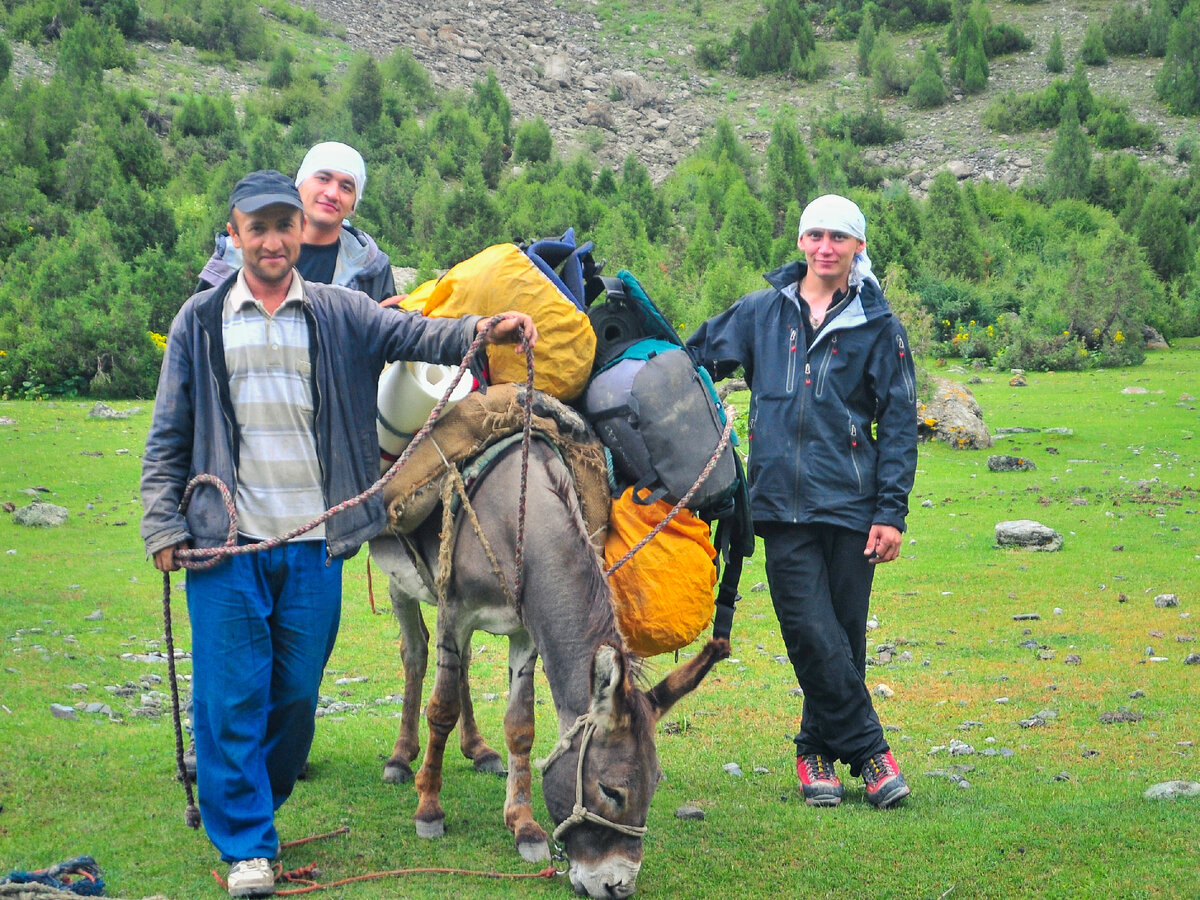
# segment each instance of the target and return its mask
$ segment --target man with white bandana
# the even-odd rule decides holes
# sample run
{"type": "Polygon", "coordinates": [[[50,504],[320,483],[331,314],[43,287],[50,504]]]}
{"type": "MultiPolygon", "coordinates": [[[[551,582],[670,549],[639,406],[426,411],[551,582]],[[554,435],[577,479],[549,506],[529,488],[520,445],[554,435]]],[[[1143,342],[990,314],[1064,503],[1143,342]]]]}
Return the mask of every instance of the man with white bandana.
{"type": "MultiPolygon", "coordinates": [[[[390,260],[370,235],[350,224],[349,219],[360,202],[367,179],[365,162],[357,150],[344,143],[329,141],[316,144],[306,153],[294,180],[304,203],[305,221],[300,256],[297,267],[303,279],[313,282],[337,285],[364,292],[378,303],[396,294],[390,260]]],[[[234,274],[242,265],[241,251],[224,232],[216,236],[214,253],[200,274],[197,292],[215,287],[234,274]]]]}
{"type": "Polygon", "coordinates": [[[834,769],[836,760],[848,764],[851,776],[864,778],[865,798],[877,808],[890,808],[910,793],[885,737],[865,684],[866,628],[874,566],[898,558],[916,466],[917,450],[915,376],[905,330],[888,305],[866,255],[866,223],[860,208],[844,196],[826,195],[811,202],[801,216],[798,246],[805,257],[764,275],[770,287],[748,294],[698,328],[686,343],[695,360],[719,380],[742,368],[750,390],[748,475],[755,533],[763,539],[769,584],[784,643],[804,695],[800,732],[796,735],[797,771],[807,804],[835,807],[846,792],[834,769]]]}

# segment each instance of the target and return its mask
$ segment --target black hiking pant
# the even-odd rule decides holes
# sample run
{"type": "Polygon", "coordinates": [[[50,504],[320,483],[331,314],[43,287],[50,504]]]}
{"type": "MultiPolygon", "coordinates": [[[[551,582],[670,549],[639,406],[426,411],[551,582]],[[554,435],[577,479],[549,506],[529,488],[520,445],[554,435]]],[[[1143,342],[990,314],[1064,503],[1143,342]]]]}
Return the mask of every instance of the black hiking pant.
{"type": "Polygon", "coordinates": [[[868,534],[827,525],[768,524],[757,528],[764,541],[767,578],[786,650],[804,694],[801,727],[795,739],[798,755],[821,753],[848,764],[855,777],[870,756],[889,749],[865,683],[866,625],[874,567],[863,554],[868,534]]]}

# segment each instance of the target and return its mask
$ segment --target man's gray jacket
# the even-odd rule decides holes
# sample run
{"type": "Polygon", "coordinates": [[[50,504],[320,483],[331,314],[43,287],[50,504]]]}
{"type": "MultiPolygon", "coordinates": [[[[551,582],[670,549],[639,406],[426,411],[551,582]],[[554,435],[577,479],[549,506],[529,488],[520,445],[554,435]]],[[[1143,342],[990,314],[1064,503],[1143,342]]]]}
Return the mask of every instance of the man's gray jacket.
{"type": "MultiPolygon", "coordinates": [[[[233,277],[215,288],[192,296],[181,308],[170,329],[144,454],[140,491],[144,512],[140,530],[148,554],[184,541],[197,548],[224,544],[230,528],[224,502],[217,488],[202,483],[194,490],[185,517],[178,508],[186,486],[195,475],[208,472],[223,481],[236,497],[239,435],[229,391],[222,335],[222,308],[233,277]]],[[[415,360],[458,365],[473,339],[479,316],[436,319],[379,306],[363,293],[305,281],[303,307],[308,322],[315,439],[327,508],[361,494],[378,479],[380,460],[375,421],[378,378],[386,362],[397,360],[415,360]]],[[[387,516],[380,496],[341,512],[324,523],[330,556],[352,556],[363,542],[382,532],[387,516]]]]}

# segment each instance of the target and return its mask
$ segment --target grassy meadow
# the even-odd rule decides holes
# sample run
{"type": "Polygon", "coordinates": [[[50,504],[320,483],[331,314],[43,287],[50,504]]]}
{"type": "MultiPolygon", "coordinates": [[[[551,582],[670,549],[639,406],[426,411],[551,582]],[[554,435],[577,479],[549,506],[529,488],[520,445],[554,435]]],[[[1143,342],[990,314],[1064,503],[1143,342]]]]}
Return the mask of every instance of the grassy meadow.
{"type": "MultiPolygon", "coordinates": [[[[1196,897],[1200,798],[1147,801],[1144,790],[1169,779],[1200,780],[1200,667],[1183,661],[1200,650],[1200,412],[1200,344],[1155,353],[1139,368],[1081,373],[1029,373],[1027,387],[1009,387],[1009,373],[940,367],[934,373],[971,384],[991,430],[1024,426],[1042,430],[1000,438],[991,452],[923,445],[904,555],[877,574],[868,685],[891,688],[876,704],[914,795],[896,811],[876,812],[851,781],[841,808],[806,808],[796,788],[793,743],[801,702],[781,646],[759,558],[747,563],[730,659],[659,725],[659,753],[666,774],[651,811],[639,894],[646,897],[1119,898],[1196,897]],[[1065,536],[1060,552],[1036,553],[995,548],[994,525],[1006,519],[1036,519],[1065,536]],[[1036,472],[991,473],[985,465],[990,452],[1032,459],[1036,472]],[[685,803],[705,809],[704,821],[677,820],[673,811],[685,803]],[[1136,720],[1106,724],[1101,717],[1125,710],[1136,720]],[[1178,607],[1157,608],[1154,597],[1177,594],[1178,607]]],[[[134,714],[166,693],[166,664],[134,658],[162,649],[162,582],[141,551],[136,487],[150,404],[121,421],[89,418],[90,401],[0,402],[0,461],[0,499],[24,507],[28,488],[71,511],[65,526],[31,530],[0,516],[0,869],[39,869],[81,853],[96,857],[113,897],[185,900],[224,896],[209,871],[226,872],[202,833],[186,829],[169,715],[134,714]],[[54,717],[51,704],[78,707],[75,719],[54,717]],[[90,703],[108,704],[113,715],[82,711],[90,703]],[[133,684],[128,698],[105,689],[133,684]]],[[[413,789],[379,781],[398,721],[399,640],[378,569],[374,570],[375,613],[370,607],[365,553],[348,563],[342,633],[323,690],[335,704],[318,724],[311,775],[277,817],[284,841],[349,827],[349,833],[283,851],[285,868],[317,863],[322,881],[425,865],[530,874],[540,867],[521,862],[502,823],[503,782],[474,772],[456,751],[447,754],[447,837],[423,842],[412,832],[413,789]]],[[[499,881],[472,875],[410,875],[334,888],[327,897],[572,896],[567,880],[499,881]]],[[[481,728],[501,742],[506,651],[503,640],[480,634],[472,674],[481,728]]],[[[549,700],[539,704],[536,756],[546,755],[555,733],[549,700]]],[[[181,589],[174,598],[176,643],[191,647],[181,589]]],[[[665,656],[647,664],[654,676],[673,665],[665,656]]],[[[534,811],[549,824],[538,794],[534,811]]]]}

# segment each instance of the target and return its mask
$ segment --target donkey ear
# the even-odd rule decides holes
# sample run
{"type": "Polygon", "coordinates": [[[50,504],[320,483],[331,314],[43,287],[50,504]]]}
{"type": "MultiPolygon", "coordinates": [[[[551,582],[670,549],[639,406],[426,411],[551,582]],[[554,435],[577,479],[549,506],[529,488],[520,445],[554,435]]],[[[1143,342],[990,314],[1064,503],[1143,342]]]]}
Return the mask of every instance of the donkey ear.
{"type": "Polygon", "coordinates": [[[591,675],[591,699],[590,712],[594,722],[602,729],[610,729],[616,727],[624,713],[626,701],[625,692],[626,663],[624,657],[617,648],[609,644],[601,644],[596,650],[593,660],[591,675]]]}
{"type": "Polygon", "coordinates": [[[695,689],[715,664],[730,655],[730,645],[726,638],[710,640],[697,656],[671,673],[647,693],[656,720],[661,718],[678,700],[695,689]]]}

